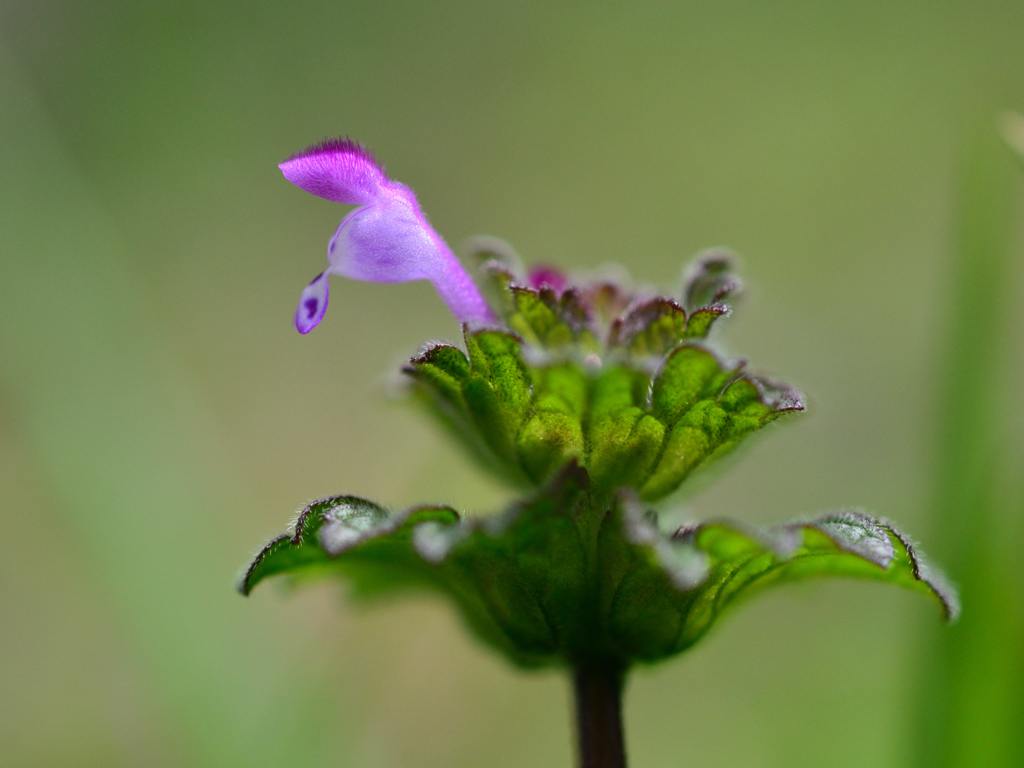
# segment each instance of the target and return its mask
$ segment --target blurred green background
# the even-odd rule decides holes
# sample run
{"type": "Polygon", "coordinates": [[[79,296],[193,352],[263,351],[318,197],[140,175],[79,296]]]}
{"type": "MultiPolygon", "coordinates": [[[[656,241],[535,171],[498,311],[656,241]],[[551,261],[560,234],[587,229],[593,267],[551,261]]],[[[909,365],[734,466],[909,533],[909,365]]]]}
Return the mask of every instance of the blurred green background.
{"type": "MultiPolygon", "coordinates": [[[[480,232],[507,238],[526,259],[580,268],[618,260],[639,280],[674,287],[682,264],[701,248],[727,244],[743,254],[749,294],[721,343],[806,391],[811,412],[772,433],[671,515],[774,521],[855,504],[899,521],[963,582],[971,579],[938,510],[957,450],[948,383],[961,349],[973,349],[972,306],[991,313],[982,379],[961,375],[963,397],[1014,404],[1012,385],[1024,373],[1019,232],[1012,232],[995,290],[959,291],[956,264],[965,145],[992,130],[999,109],[1024,107],[1024,5],[1019,2],[287,3],[3,0],[0,5],[0,697],[1,762],[13,766],[568,766],[572,759],[567,685],[557,674],[519,675],[472,644],[446,605],[418,598],[367,611],[347,604],[340,589],[262,590],[246,601],[232,590],[238,567],[308,499],[344,491],[396,506],[431,500],[478,512],[500,508],[508,496],[479,476],[422,416],[386,397],[392,372],[426,338],[455,338],[458,328],[427,284],[335,283],[327,321],[305,338],[290,323],[300,289],[323,268],[326,244],[344,210],[285,183],[275,164],[312,141],[345,132],[374,148],[393,176],[415,188],[435,227],[454,245],[480,232]]],[[[919,714],[935,703],[924,650],[945,642],[935,606],[916,595],[866,583],[818,583],[780,590],[738,612],[690,655],[634,676],[626,707],[632,766],[903,766],[921,762],[919,714]]],[[[991,420],[993,539],[1009,552],[1023,542],[1020,407],[991,420]]],[[[996,606],[1019,599],[1019,569],[990,578],[987,599],[996,606]]],[[[1024,223],[1013,177],[1008,210],[1024,223]]],[[[1024,644],[989,665],[1024,659],[1024,644]]]]}

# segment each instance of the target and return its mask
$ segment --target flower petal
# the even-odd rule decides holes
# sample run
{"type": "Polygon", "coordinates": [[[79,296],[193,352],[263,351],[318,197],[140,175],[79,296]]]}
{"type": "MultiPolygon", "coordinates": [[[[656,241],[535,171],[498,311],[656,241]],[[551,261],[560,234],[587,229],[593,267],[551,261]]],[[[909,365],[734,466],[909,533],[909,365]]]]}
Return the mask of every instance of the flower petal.
{"type": "Polygon", "coordinates": [[[483,324],[493,322],[494,318],[479,290],[447,245],[426,220],[411,189],[388,178],[368,150],[349,139],[333,139],[311,147],[279,165],[286,178],[308,192],[333,201],[361,206],[345,217],[328,246],[329,269],[305,289],[296,316],[296,328],[305,334],[321,320],[327,301],[327,274],[332,273],[355,279],[377,282],[401,282],[422,279],[430,280],[458,319],[463,323],[483,324]]]}
{"type": "Polygon", "coordinates": [[[316,277],[302,292],[295,316],[295,326],[300,333],[305,334],[312,330],[322,320],[328,304],[329,292],[328,273],[325,271],[316,277]]]}
{"type": "Polygon", "coordinates": [[[437,244],[420,221],[413,204],[393,194],[384,194],[377,204],[355,209],[343,220],[329,246],[328,257],[331,272],[349,278],[374,282],[399,282],[429,278],[434,270],[432,265],[439,257],[437,244]]]}
{"type": "Polygon", "coordinates": [[[479,290],[450,249],[424,218],[411,190],[393,182],[380,196],[375,204],[355,210],[344,219],[329,246],[330,272],[354,279],[376,282],[401,282],[422,279],[430,280],[460,322],[488,323],[493,321],[493,317],[479,290]]]}
{"type": "Polygon", "coordinates": [[[335,202],[364,205],[372,203],[388,183],[387,177],[373,155],[363,146],[346,138],[335,138],[312,146],[293,156],[279,166],[285,177],[295,185],[310,193],[335,202]]]}
{"type": "Polygon", "coordinates": [[[568,279],[565,274],[556,268],[545,265],[536,265],[530,269],[527,280],[528,286],[535,289],[549,288],[557,295],[561,295],[568,285],[568,279]]]}

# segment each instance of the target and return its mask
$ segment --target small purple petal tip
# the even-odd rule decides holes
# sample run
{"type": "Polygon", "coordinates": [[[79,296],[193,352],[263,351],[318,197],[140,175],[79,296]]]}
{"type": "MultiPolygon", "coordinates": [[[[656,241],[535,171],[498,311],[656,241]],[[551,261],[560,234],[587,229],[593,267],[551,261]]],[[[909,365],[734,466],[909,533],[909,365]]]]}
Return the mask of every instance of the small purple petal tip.
{"type": "Polygon", "coordinates": [[[307,334],[322,320],[327,307],[329,296],[329,289],[328,274],[324,272],[317,276],[302,292],[295,316],[295,326],[300,333],[307,334]]]}
{"type": "Polygon", "coordinates": [[[529,287],[536,289],[548,288],[560,295],[564,291],[568,284],[568,280],[565,274],[556,268],[544,265],[536,265],[530,271],[527,280],[529,287]]]}

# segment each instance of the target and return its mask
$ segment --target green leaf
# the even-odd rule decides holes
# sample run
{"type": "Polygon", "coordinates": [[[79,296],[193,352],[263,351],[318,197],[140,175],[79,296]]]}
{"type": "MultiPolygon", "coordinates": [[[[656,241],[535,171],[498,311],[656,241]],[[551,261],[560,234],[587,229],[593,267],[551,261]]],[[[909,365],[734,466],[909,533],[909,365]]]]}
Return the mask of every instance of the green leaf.
{"type": "Polygon", "coordinates": [[[491,330],[465,331],[468,358],[450,345],[436,345],[411,361],[407,369],[422,400],[481,464],[511,483],[540,486],[574,458],[588,470],[595,485],[607,492],[623,486],[640,490],[644,499],[657,500],[676,490],[696,469],[731,451],[741,440],[782,414],[803,409],[799,395],[790,388],[742,373],[742,363],[726,363],[695,339],[705,336],[713,320],[729,310],[722,301],[739,288],[728,257],[716,252],[702,258],[693,269],[685,292],[688,309],[668,298],[648,299],[624,308],[631,295],[612,283],[592,283],[566,289],[559,297],[551,288],[527,289],[513,284],[511,257],[492,263],[509,303],[504,317],[515,333],[491,330]],[[606,310],[621,313],[607,328],[607,349],[596,340],[606,310]]]}
{"type": "Polygon", "coordinates": [[[551,288],[536,289],[510,285],[508,289],[512,308],[505,316],[510,327],[527,343],[535,347],[556,350],[562,350],[574,346],[587,354],[600,352],[600,346],[589,327],[589,312],[574,289],[567,289],[559,298],[551,288]]]}
{"type": "Polygon", "coordinates": [[[730,311],[725,304],[717,303],[688,311],[671,299],[659,296],[639,304],[626,315],[616,320],[611,327],[609,345],[627,348],[630,354],[637,357],[662,356],[670,352],[686,340],[706,338],[714,321],[730,311]]]}
{"type": "Polygon", "coordinates": [[[727,311],[730,304],[730,299],[734,299],[742,289],[742,283],[733,272],[735,268],[735,256],[729,251],[722,249],[712,249],[698,256],[688,271],[683,290],[683,305],[688,314],[702,309],[719,307],[727,311]]]}
{"type": "Polygon", "coordinates": [[[639,304],[626,315],[613,323],[610,333],[610,345],[625,347],[636,356],[663,355],[672,350],[686,338],[687,320],[686,313],[680,305],[671,299],[660,297],[639,304]]]}
{"type": "Polygon", "coordinates": [[[465,405],[462,395],[462,389],[470,374],[470,366],[468,360],[461,350],[449,345],[440,344],[431,347],[418,357],[412,359],[405,371],[426,384],[444,401],[457,410],[463,410],[465,405]]]}
{"type": "Polygon", "coordinates": [[[519,341],[511,335],[496,331],[483,331],[465,335],[471,366],[471,372],[463,387],[463,395],[470,418],[480,435],[507,467],[517,468],[516,438],[531,409],[531,389],[529,375],[519,352],[519,341]]]}
{"type": "Polygon", "coordinates": [[[860,512],[848,512],[805,523],[790,523],[758,532],[730,522],[705,524],[680,530],[672,538],[658,531],[651,519],[642,515],[634,501],[625,500],[621,512],[627,539],[635,545],[632,551],[611,535],[605,548],[620,547],[618,573],[607,575],[605,590],[615,590],[608,608],[612,643],[629,659],[654,661],[687,649],[704,636],[726,609],[772,585],[817,576],[840,576],[884,581],[931,595],[939,601],[948,620],[954,621],[960,609],[956,593],[938,572],[930,568],[908,539],[891,525],[860,512]]]}
{"type": "Polygon", "coordinates": [[[447,507],[421,507],[394,514],[371,502],[351,496],[334,497],[309,504],[297,520],[294,533],[274,539],[259,553],[242,578],[238,590],[247,595],[263,578],[281,574],[301,577],[343,575],[354,584],[358,595],[369,596],[414,587],[439,590],[454,600],[475,635],[519,665],[530,666],[558,663],[568,649],[591,641],[593,610],[584,600],[589,596],[587,550],[576,519],[588,516],[590,500],[586,472],[571,464],[540,495],[515,505],[498,517],[464,520],[447,507]]]}
{"type": "Polygon", "coordinates": [[[590,407],[592,421],[596,421],[608,414],[622,408],[635,407],[646,407],[647,392],[650,386],[650,377],[644,372],[625,366],[612,366],[602,370],[593,383],[590,407]]]}
{"type": "Polygon", "coordinates": [[[514,663],[527,666],[559,664],[593,643],[595,627],[587,539],[583,533],[594,516],[586,471],[571,463],[539,495],[514,505],[499,517],[467,521],[458,528],[434,526],[421,540],[421,552],[428,553],[444,574],[446,587],[461,605],[465,617],[484,641],[505,652],[514,663]]]}
{"type": "Polygon", "coordinates": [[[579,419],[583,419],[587,411],[591,384],[590,376],[575,363],[562,363],[531,369],[534,381],[533,389],[534,407],[538,410],[555,411],[573,415],[579,419]]]}
{"type": "Polygon", "coordinates": [[[626,366],[616,366],[605,369],[593,382],[590,415],[587,428],[588,454],[587,465],[595,485],[608,490],[621,486],[639,487],[646,479],[660,454],[665,432],[664,424],[646,412],[646,401],[651,379],[646,373],[626,366]]]}
{"type": "Polygon", "coordinates": [[[627,406],[608,411],[600,417],[593,420],[589,433],[591,443],[588,464],[595,485],[608,490],[613,490],[618,487],[639,487],[644,484],[655,464],[664,441],[665,425],[636,406],[627,406]]]}
{"type": "Polygon", "coordinates": [[[542,410],[535,413],[526,423],[519,435],[518,442],[519,461],[529,477],[538,484],[542,482],[574,458],[582,459],[584,451],[582,427],[579,418],[567,413],[551,410],[542,410]]]}
{"type": "Polygon", "coordinates": [[[706,347],[688,341],[675,348],[652,381],[648,372],[629,364],[610,365],[593,372],[576,361],[526,363],[520,351],[521,341],[513,335],[496,331],[479,331],[465,335],[470,358],[450,345],[433,346],[406,367],[424,401],[473,456],[508,481],[540,485],[573,459],[578,459],[598,487],[611,491],[618,487],[636,487],[647,501],[661,498],[675,490],[694,470],[731,451],[742,439],[785,413],[803,409],[799,395],[789,387],[743,373],[738,366],[723,363],[706,347]]]}
{"type": "Polygon", "coordinates": [[[487,469],[506,479],[517,479],[517,466],[508,467],[480,432],[470,413],[464,394],[471,372],[470,363],[461,350],[449,345],[436,345],[429,348],[420,356],[412,359],[402,371],[412,379],[414,392],[418,399],[426,405],[428,410],[458,442],[464,445],[470,457],[487,469]]]}
{"type": "Polygon", "coordinates": [[[335,496],[311,503],[299,514],[292,534],[279,536],[265,546],[247,569],[239,584],[239,590],[246,595],[262,580],[275,574],[307,575],[336,571],[352,577],[360,593],[368,594],[399,586],[427,585],[431,580],[423,561],[413,551],[411,537],[416,526],[426,522],[449,524],[459,521],[458,513],[447,507],[418,507],[394,515],[372,502],[354,496],[335,496]]]}
{"type": "Polygon", "coordinates": [[[510,326],[526,341],[537,346],[555,347],[570,344],[573,340],[573,330],[561,319],[558,303],[553,292],[548,289],[539,291],[528,288],[511,287],[515,310],[509,318],[510,326]]]}
{"type": "Polygon", "coordinates": [[[773,584],[814,576],[845,576],[885,581],[929,594],[938,599],[948,621],[955,621],[960,609],[956,593],[941,574],[931,569],[907,538],[891,525],[861,512],[851,511],[822,517],[812,522],[788,524],[770,529],[760,535],[727,523],[707,524],[681,534],[681,538],[690,540],[711,558],[710,576],[700,589],[700,598],[689,613],[683,635],[684,643],[693,642],[704,633],[723,610],[736,600],[748,597],[773,584]]]}
{"type": "Polygon", "coordinates": [[[514,309],[510,289],[524,271],[521,259],[510,244],[498,238],[489,236],[477,236],[469,240],[466,244],[469,260],[474,269],[477,283],[481,288],[488,303],[498,317],[507,318],[514,309]]]}
{"type": "Polygon", "coordinates": [[[760,377],[746,376],[739,378],[742,369],[724,365],[704,347],[687,344],[672,352],[652,386],[652,414],[668,427],[659,462],[641,487],[642,498],[656,500],[672,492],[697,468],[729,452],[745,437],[786,413],[803,410],[802,400],[796,390],[760,377]]]}
{"type": "Polygon", "coordinates": [[[731,377],[735,375],[735,368],[727,368],[708,350],[699,346],[689,344],[678,349],[669,356],[652,386],[652,414],[668,426],[672,426],[695,404],[700,400],[717,396],[731,377]]]}
{"type": "Polygon", "coordinates": [[[687,649],[703,636],[729,606],[771,585],[814,576],[845,576],[886,581],[938,597],[951,620],[958,614],[956,595],[895,528],[862,513],[850,512],[758,531],[732,523],[713,523],[682,529],[671,536],[659,530],[654,513],[644,513],[632,492],[609,493],[593,485],[583,467],[572,461],[539,492],[494,518],[462,519],[447,507],[421,507],[394,514],[371,502],[345,495],[314,502],[298,518],[293,535],[276,538],[255,558],[238,587],[246,594],[267,576],[346,576],[359,595],[370,596],[411,588],[428,588],[451,598],[477,637],[522,666],[573,665],[583,658],[607,658],[626,664],[663,659],[687,649]]]}
{"type": "Polygon", "coordinates": [[[787,386],[742,373],[740,368],[723,363],[706,348],[688,341],[671,352],[653,381],[647,372],[626,364],[608,366],[594,373],[573,361],[528,365],[520,353],[521,341],[509,334],[492,330],[466,334],[470,357],[450,345],[436,345],[412,360],[406,370],[431,409],[478,460],[507,480],[540,485],[574,458],[587,468],[595,485],[609,491],[621,486],[639,489],[646,500],[660,499],[677,488],[695,469],[729,452],[745,437],[785,413],[803,409],[799,394],[787,386]]]}
{"type": "Polygon", "coordinates": [[[725,305],[717,304],[712,306],[699,309],[691,312],[688,318],[685,335],[686,339],[701,339],[707,337],[714,322],[719,318],[728,314],[729,310],[725,305]]]}

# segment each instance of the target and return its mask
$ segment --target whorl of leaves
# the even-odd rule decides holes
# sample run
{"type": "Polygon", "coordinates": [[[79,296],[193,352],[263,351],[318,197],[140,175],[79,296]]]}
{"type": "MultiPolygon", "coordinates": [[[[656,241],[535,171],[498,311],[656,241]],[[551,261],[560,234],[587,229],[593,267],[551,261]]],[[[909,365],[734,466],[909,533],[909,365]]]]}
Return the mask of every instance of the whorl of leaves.
{"type": "Polygon", "coordinates": [[[609,497],[596,492],[585,470],[573,462],[541,492],[496,517],[467,520],[448,507],[419,507],[393,514],[372,502],[345,495],[314,502],[301,513],[291,534],[275,538],[258,554],[238,585],[246,595],[263,579],[280,573],[302,578],[340,574],[363,596],[412,588],[433,590],[452,598],[475,635],[522,666],[571,665],[584,658],[610,658],[626,663],[656,661],[681,652],[700,640],[728,607],[775,584],[817,576],[842,576],[890,582],[936,597],[948,619],[955,619],[959,609],[955,593],[896,528],[861,512],[847,512],[761,530],[730,522],[705,523],[666,534],[633,494],[625,490],[609,497]]]}

